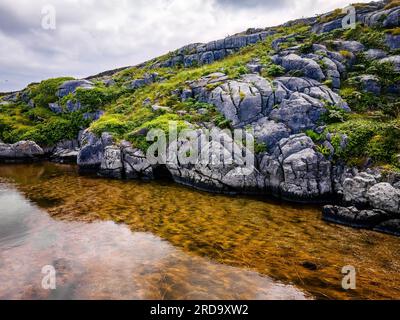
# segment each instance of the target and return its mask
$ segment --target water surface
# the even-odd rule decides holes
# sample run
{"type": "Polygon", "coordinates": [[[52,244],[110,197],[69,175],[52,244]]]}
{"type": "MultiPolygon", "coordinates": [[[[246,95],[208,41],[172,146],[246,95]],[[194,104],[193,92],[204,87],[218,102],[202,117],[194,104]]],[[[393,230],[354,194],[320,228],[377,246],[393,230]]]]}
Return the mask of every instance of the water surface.
{"type": "Polygon", "coordinates": [[[167,182],[144,183],[110,180],[78,175],[76,167],[46,163],[26,165],[0,165],[0,298],[13,299],[23,298],[54,299],[60,298],[127,299],[292,299],[315,298],[342,299],[400,299],[400,239],[377,233],[352,229],[321,222],[320,207],[291,205],[266,199],[214,195],[189,189],[167,182]],[[57,270],[57,290],[49,292],[41,288],[41,268],[45,265],[54,265],[57,270]],[[357,290],[349,291],[342,290],[342,267],[351,265],[357,268],[357,290]]]}

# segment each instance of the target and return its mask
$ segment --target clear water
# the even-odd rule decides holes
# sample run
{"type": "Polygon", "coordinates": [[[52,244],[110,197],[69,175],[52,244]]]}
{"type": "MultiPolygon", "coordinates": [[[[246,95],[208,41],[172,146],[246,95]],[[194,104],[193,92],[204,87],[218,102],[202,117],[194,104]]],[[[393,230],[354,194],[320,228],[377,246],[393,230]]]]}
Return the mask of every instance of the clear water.
{"type": "Polygon", "coordinates": [[[78,175],[76,167],[46,163],[42,164],[0,166],[0,298],[5,299],[294,299],[317,298],[340,299],[400,299],[400,239],[368,231],[361,231],[321,222],[320,207],[291,205],[266,199],[214,195],[189,189],[167,182],[142,183],[110,180],[78,175]],[[357,290],[346,291],[341,287],[343,266],[351,265],[357,268],[357,290]],[[53,265],[57,271],[57,290],[44,290],[41,285],[44,275],[41,271],[44,265],[53,265]]]}

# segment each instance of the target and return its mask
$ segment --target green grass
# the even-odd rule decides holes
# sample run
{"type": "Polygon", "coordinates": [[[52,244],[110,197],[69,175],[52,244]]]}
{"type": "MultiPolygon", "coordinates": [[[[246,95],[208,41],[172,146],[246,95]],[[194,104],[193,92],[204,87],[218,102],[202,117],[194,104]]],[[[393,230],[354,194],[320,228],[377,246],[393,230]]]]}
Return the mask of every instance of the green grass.
{"type": "Polygon", "coordinates": [[[53,103],[58,101],[56,94],[59,87],[62,83],[68,80],[74,79],[70,77],[63,77],[61,78],[57,78],[45,80],[39,84],[35,84],[27,87],[30,93],[31,98],[35,104],[35,106],[40,107],[47,108],[49,103],[53,103]]]}
{"type": "Polygon", "coordinates": [[[391,0],[385,7],[386,10],[400,6],[400,1],[398,0],[391,0]]]}
{"type": "Polygon", "coordinates": [[[377,164],[389,164],[399,168],[399,164],[396,157],[400,152],[400,142],[399,138],[400,130],[400,123],[398,119],[390,120],[370,117],[367,115],[358,115],[343,123],[338,123],[328,126],[327,131],[337,136],[332,143],[336,151],[336,157],[345,160],[352,165],[359,165],[369,158],[377,164]],[[338,138],[340,134],[348,135],[349,143],[345,150],[341,150],[338,138]]]}
{"type": "MultiPolygon", "coordinates": [[[[0,139],[7,142],[13,142],[23,139],[31,139],[43,145],[52,145],[63,139],[76,138],[79,130],[89,125],[88,121],[83,120],[83,113],[104,110],[105,114],[97,121],[90,124],[90,130],[99,135],[103,132],[110,132],[118,140],[126,139],[142,150],[146,150],[150,144],[146,140],[146,133],[152,129],[162,129],[169,135],[169,121],[176,121],[179,130],[205,122],[212,123],[221,128],[231,129],[231,123],[211,105],[191,99],[183,101],[172,92],[189,88],[187,83],[216,72],[221,72],[227,75],[229,79],[237,79],[248,72],[246,65],[254,59],[258,59],[263,67],[262,76],[271,80],[276,77],[284,75],[285,71],[282,67],[272,63],[271,56],[275,53],[271,46],[272,40],[291,35],[281,48],[300,46],[300,52],[304,54],[312,52],[312,46],[316,43],[325,44],[331,49],[332,40],[353,40],[361,42],[368,48],[380,48],[388,50],[384,41],[385,33],[398,34],[398,28],[387,30],[379,28],[371,28],[358,24],[356,29],[350,30],[339,29],[325,34],[312,34],[308,25],[298,24],[290,27],[276,27],[277,35],[268,37],[265,41],[246,47],[222,60],[207,65],[193,66],[189,68],[178,66],[168,68],[156,66],[172,57],[173,52],[147,62],[143,65],[123,70],[113,76],[117,85],[107,88],[100,82],[95,82],[95,88],[91,90],[80,89],[60,100],[55,96],[59,85],[70,78],[49,79],[37,84],[30,85],[27,90],[36,107],[32,109],[23,101],[0,107],[0,139]],[[57,102],[64,108],[68,100],[81,102],[83,109],[73,114],[63,113],[57,116],[48,109],[48,103],[57,102]],[[141,78],[156,72],[160,81],[135,90],[126,89],[132,80],[141,78]],[[170,111],[152,111],[152,104],[169,107],[170,111]]],[[[306,132],[316,143],[321,153],[328,156],[330,151],[322,145],[328,131],[333,133],[332,143],[336,151],[336,157],[355,165],[359,164],[367,158],[372,159],[376,164],[400,167],[397,162],[400,140],[399,124],[400,106],[397,96],[387,94],[387,88],[400,81],[399,74],[394,73],[392,65],[368,61],[363,55],[356,55],[352,68],[348,68],[348,79],[363,74],[371,74],[377,76],[382,85],[383,95],[379,96],[363,92],[360,84],[344,79],[340,93],[352,109],[354,114],[348,114],[337,108],[327,106],[328,111],[320,120],[328,125],[326,132],[320,135],[310,130],[306,132]],[[349,146],[344,150],[340,149],[340,134],[346,134],[349,139],[349,146]]],[[[329,16],[319,21],[330,21],[343,15],[339,8],[329,16]]],[[[267,152],[267,147],[262,144],[255,144],[257,152],[267,152]]],[[[339,51],[348,60],[354,57],[349,51],[339,51]]],[[[206,88],[211,91],[221,84],[215,83],[206,88]]],[[[298,72],[291,76],[302,76],[298,72]]],[[[331,81],[324,83],[329,86],[331,81]]]]}

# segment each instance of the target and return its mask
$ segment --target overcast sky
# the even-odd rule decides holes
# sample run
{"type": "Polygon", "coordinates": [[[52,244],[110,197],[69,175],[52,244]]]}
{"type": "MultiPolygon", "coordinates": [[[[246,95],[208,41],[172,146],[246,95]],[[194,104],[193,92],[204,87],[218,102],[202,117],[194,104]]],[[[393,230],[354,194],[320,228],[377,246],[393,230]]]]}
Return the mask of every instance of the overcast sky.
{"type": "Polygon", "coordinates": [[[36,0],[0,0],[0,92],[22,89],[29,83],[52,77],[65,76],[84,77],[115,68],[137,64],[193,42],[205,42],[218,39],[254,27],[264,27],[277,25],[296,18],[311,16],[339,7],[345,7],[351,0],[185,0],[36,0]],[[43,10],[48,5],[52,5],[56,10],[56,30],[47,30],[42,28],[43,10]]]}

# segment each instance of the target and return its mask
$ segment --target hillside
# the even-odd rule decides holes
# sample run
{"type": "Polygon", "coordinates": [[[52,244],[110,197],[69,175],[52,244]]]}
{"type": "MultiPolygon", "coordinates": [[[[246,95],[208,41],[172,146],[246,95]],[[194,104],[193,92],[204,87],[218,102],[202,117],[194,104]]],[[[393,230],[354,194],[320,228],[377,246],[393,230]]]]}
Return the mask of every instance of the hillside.
{"type": "MultiPolygon", "coordinates": [[[[108,72],[83,80],[68,78],[49,79],[29,86],[20,92],[2,96],[0,100],[0,139],[5,143],[2,148],[10,153],[15,142],[33,140],[56,160],[77,159],[79,167],[99,170],[100,174],[120,178],[155,178],[162,171],[146,162],[144,155],[149,145],[145,136],[150,129],[159,128],[168,131],[168,121],[177,121],[179,129],[188,128],[251,128],[255,132],[257,160],[255,173],[245,177],[230,177],[231,168],[169,165],[165,168],[176,182],[212,191],[271,194],[286,199],[306,201],[340,197],[346,203],[383,210],[391,215],[384,222],[391,221],[389,227],[377,227],[382,217],[364,225],[386,231],[396,229],[400,224],[393,216],[399,213],[400,193],[396,186],[399,180],[400,160],[400,28],[399,23],[400,1],[386,1],[356,5],[358,22],[355,29],[341,29],[342,14],[340,9],[314,18],[293,21],[281,26],[262,29],[250,29],[240,34],[205,44],[192,44],[137,66],[108,72]],[[395,202],[387,205],[386,197],[395,202]]],[[[346,212],[346,219],[353,220],[352,213],[346,212]]]]}

